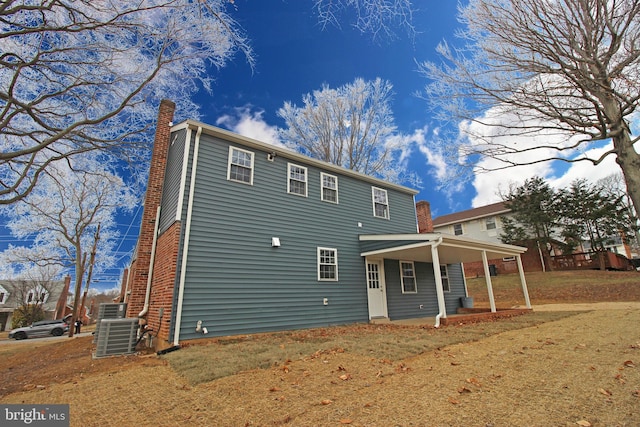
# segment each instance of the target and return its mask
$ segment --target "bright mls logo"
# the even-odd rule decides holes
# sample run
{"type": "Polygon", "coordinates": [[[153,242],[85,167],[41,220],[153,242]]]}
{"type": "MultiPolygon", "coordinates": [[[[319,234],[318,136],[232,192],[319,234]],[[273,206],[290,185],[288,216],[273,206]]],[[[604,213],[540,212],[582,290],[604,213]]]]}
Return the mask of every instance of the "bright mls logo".
{"type": "Polygon", "coordinates": [[[12,405],[0,405],[0,425],[5,426],[15,426],[22,425],[56,427],[69,427],[69,405],[20,405],[14,404],[12,405]]]}

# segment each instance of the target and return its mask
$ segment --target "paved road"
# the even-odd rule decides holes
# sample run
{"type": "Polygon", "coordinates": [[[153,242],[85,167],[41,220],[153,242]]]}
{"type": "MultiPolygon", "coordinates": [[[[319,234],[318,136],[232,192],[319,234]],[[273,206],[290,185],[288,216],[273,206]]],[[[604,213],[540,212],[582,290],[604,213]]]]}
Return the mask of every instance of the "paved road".
{"type": "MultiPolygon", "coordinates": [[[[59,341],[70,338],[66,334],[58,337],[50,337],[34,338],[22,340],[18,340],[5,338],[0,338],[0,345],[4,345],[17,344],[15,345],[31,344],[39,342],[54,342],[59,341]]],[[[71,339],[78,337],[88,336],[92,335],[92,331],[88,332],[83,332],[79,334],[75,334],[71,339]]]]}

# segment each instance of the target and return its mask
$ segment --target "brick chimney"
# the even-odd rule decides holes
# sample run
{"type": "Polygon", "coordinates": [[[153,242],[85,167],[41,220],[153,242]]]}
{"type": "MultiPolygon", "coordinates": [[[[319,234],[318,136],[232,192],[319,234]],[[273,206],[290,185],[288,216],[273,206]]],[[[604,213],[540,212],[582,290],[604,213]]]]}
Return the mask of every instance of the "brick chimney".
{"type": "Polygon", "coordinates": [[[143,212],[137,246],[137,256],[131,267],[131,282],[129,286],[131,293],[127,299],[127,317],[137,317],[138,313],[142,311],[144,305],[154,233],[157,209],[160,205],[168,152],[170,143],[170,130],[175,110],[175,104],[168,100],[162,100],[160,104],[154,140],[143,212]]]}
{"type": "Polygon", "coordinates": [[[418,233],[433,233],[433,225],[431,213],[430,206],[429,202],[425,201],[418,201],[416,204],[416,210],[418,226],[418,233]]]}

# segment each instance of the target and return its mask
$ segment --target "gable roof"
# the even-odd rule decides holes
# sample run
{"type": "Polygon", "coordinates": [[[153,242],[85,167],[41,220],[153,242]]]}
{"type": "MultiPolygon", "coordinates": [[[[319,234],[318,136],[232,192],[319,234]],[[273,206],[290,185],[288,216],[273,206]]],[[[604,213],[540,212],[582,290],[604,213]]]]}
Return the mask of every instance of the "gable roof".
{"type": "Polygon", "coordinates": [[[184,129],[190,128],[211,136],[222,139],[228,142],[238,144],[253,149],[264,151],[291,160],[315,166],[321,169],[344,175],[350,176],[365,182],[385,188],[395,189],[395,190],[415,196],[420,191],[402,185],[393,183],[320,160],[298,153],[283,146],[274,145],[247,137],[221,128],[197,121],[189,119],[171,127],[172,132],[184,129]]]}
{"type": "Polygon", "coordinates": [[[439,227],[457,223],[466,222],[472,220],[511,212],[512,211],[505,206],[504,202],[498,202],[496,203],[476,208],[449,214],[438,217],[433,220],[433,227],[439,227]]]}
{"type": "MultiPolygon", "coordinates": [[[[19,301],[19,297],[22,293],[16,290],[17,287],[26,286],[29,291],[39,286],[37,282],[27,281],[0,280],[0,284],[7,292],[9,294],[4,304],[0,304],[0,312],[12,311],[22,305],[24,301],[19,301]]],[[[49,295],[43,306],[44,311],[55,311],[58,302],[65,286],[65,280],[51,282],[51,286],[48,286],[49,295]]]]}

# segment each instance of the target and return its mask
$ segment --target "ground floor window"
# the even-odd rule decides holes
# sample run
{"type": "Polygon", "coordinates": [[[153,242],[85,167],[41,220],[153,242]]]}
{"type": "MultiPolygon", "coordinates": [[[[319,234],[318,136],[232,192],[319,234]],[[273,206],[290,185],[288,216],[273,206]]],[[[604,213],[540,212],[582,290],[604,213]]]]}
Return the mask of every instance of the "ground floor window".
{"type": "Polygon", "coordinates": [[[440,272],[441,276],[442,286],[444,292],[450,292],[450,286],[448,273],[448,269],[446,265],[440,265],[440,272]]]}
{"type": "Polygon", "coordinates": [[[317,250],[318,274],[318,281],[338,281],[338,272],[337,249],[331,248],[324,248],[318,247],[317,250]]]}
{"type": "Polygon", "coordinates": [[[402,293],[417,293],[417,288],[416,283],[414,262],[400,261],[401,282],[402,286],[402,293]]]}

